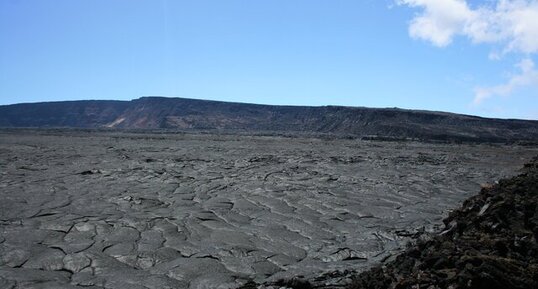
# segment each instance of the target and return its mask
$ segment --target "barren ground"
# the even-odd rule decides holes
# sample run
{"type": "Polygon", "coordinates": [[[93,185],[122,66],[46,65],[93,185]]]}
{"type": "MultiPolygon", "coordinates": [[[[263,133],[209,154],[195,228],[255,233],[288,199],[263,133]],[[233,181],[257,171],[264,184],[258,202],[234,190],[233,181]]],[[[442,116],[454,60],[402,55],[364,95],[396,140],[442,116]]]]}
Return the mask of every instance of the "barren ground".
{"type": "MultiPolygon", "coordinates": [[[[336,270],[365,269],[401,251],[414,233],[439,227],[451,208],[459,207],[461,201],[478,192],[481,184],[516,174],[518,169],[538,152],[537,147],[382,142],[251,136],[185,134],[139,134],[111,132],[0,130],[0,288],[78,288],[177,288],[236,287],[250,279],[261,282],[301,275],[308,279],[336,270]]],[[[342,283],[346,281],[335,277],[326,282],[342,283]]]]}

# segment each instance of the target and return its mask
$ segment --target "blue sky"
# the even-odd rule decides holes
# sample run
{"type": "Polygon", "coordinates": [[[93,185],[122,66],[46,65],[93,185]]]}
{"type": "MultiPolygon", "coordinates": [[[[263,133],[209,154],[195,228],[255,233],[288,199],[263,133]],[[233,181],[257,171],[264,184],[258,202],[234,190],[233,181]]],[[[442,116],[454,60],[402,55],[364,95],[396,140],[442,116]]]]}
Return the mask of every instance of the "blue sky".
{"type": "Polygon", "coordinates": [[[361,1],[353,0],[198,0],[194,1],[170,0],[1,0],[0,5],[0,104],[81,99],[113,99],[126,100],[151,95],[271,104],[394,107],[447,111],[493,117],[538,119],[538,79],[535,66],[537,48],[532,40],[538,25],[532,16],[538,11],[538,1],[390,0],[361,1]],[[513,24],[513,31],[485,25],[486,30],[476,30],[474,24],[497,16],[513,24]],[[509,16],[518,11],[530,17],[518,17],[528,29],[522,34],[509,16]]]}

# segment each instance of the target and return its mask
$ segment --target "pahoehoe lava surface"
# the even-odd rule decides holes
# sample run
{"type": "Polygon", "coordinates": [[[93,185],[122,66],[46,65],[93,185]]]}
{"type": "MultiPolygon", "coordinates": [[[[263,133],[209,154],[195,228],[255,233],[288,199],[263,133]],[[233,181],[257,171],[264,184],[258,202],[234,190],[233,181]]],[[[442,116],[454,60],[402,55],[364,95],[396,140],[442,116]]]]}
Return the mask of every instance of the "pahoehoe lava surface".
{"type": "MultiPolygon", "coordinates": [[[[523,163],[538,153],[537,147],[511,145],[429,144],[414,142],[387,142],[202,134],[136,134],[121,132],[53,131],[8,130],[0,133],[0,288],[216,288],[237,287],[250,280],[261,283],[302,276],[306,279],[315,278],[326,272],[366,269],[402,251],[415,233],[438,231],[449,210],[477,191],[480,185],[514,174],[523,163]]],[[[345,284],[349,275],[337,275],[325,281],[331,284],[345,284]]]]}
{"type": "Polygon", "coordinates": [[[497,185],[483,188],[480,194],[465,201],[462,208],[453,212],[444,221],[446,228],[431,240],[421,242],[409,249],[394,261],[363,273],[356,277],[349,289],[422,288],[463,288],[496,289],[515,288],[522,289],[538,287],[538,156],[524,167],[523,174],[513,178],[500,181],[497,185]]]}

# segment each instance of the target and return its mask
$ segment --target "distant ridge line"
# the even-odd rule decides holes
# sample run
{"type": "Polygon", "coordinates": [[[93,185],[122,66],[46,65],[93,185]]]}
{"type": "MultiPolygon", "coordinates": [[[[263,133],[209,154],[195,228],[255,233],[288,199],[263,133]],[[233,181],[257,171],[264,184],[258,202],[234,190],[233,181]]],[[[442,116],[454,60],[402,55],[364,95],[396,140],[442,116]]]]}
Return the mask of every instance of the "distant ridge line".
{"type": "Polygon", "coordinates": [[[408,139],[419,140],[491,142],[538,142],[538,121],[513,119],[498,119],[436,111],[414,110],[395,108],[377,108],[338,106],[309,106],[273,105],[153,96],[145,96],[131,101],[109,100],[89,100],[25,103],[0,106],[0,127],[8,127],[53,128],[57,127],[127,129],[210,130],[246,132],[305,133],[322,133],[371,139],[408,139]]]}

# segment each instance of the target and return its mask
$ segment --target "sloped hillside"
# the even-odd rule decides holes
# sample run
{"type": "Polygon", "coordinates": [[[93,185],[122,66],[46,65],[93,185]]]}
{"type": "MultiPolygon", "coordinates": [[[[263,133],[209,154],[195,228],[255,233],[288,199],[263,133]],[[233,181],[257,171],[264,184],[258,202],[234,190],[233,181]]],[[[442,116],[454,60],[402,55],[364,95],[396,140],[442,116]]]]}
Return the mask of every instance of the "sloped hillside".
{"type": "Polygon", "coordinates": [[[367,138],[412,139],[448,141],[485,141],[489,142],[538,141],[538,121],[494,119],[440,112],[423,111],[388,108],[383,109],[355,107],[327,106],[318,107],[261,105],[176,98],[152,97],[145,97],[130,101],[75,101],[23,104],[0,106],[0,127],[63,127],[96,128],[198,130],[215,130],[226,131],[284,133],[315,133],[367,138]]]}

